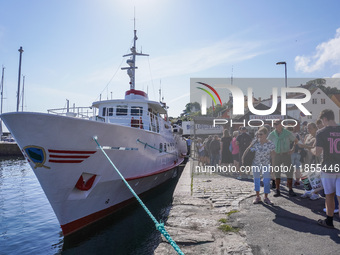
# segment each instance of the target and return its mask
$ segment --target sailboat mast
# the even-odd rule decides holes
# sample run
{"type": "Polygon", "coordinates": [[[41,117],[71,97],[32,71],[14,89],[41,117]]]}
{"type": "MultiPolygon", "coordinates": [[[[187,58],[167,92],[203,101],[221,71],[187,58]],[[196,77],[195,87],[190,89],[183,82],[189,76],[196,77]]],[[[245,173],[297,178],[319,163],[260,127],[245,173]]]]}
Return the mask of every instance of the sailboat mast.
{"type": "MultiPolygon", "coordinates": [[[[3,108],[3,95],[4,79],[4,71],[5,67],[3,65],[2,67],[2,71],[1,86],[1,91],[0,89],[1,95],[1,101],[0,106],[1,104],[0,111],[0,115],[2,114],[3,108]]],[[[1,141],[1,137],[3,133],[2,130],[2,120],[0,117],[0,139],[1,141]]]]}
{"type": "Polygon", "coordinates": [[[19,50],[18,50],[20,53],[19,64],[18,79],[18,84],[17,99],[17,113],[19,110],[20,94],[20,84],[21,72],[21,68],[22,54],[24,51],[22,47],[21,46],[19,50]]]}
{"type": "Polygon", "coordinates": [[[25,77],[23,74],[23,81],[22,96],[22,111],[24,111],[24,91],[25,81],[25,77]]]}
{"type": "Polygon", "coordinates": [[[2,67],[2,72],[1,87],[1,103],[0,114],[2,114],[3,110],[3,96],[4,80],[4,71],[5,67],[3,65],[2,67]]]}

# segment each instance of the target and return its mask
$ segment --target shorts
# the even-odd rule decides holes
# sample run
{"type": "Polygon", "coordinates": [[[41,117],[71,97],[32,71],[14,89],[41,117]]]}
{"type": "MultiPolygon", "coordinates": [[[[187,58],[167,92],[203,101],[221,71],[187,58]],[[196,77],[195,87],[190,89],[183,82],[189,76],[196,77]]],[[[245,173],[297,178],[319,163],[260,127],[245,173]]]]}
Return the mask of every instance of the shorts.
{"type": "Polygon", "coordinates": [[[233,156],[233,160],[238,161],[236,162],[240,162],[239,153],[231,155],[233,156]]]}
{"type": "Polygon", "coordinates": [[[327,196],[327,194],[331,194],[335,192],[337,196],[340,196],[340,173],[329,173],[321,172],[321,180],[324,188],[324,192],[327,196]]]}
{"type": "MultiPolygon", "coordinates": [[[[294,169],[291,165],[291,155],[287,153],[283,153],[281,154],[276,154],[274,161],[274,167],[277,166],[282,166],[280,165],[286,166],[286,169],[290,171],[285,172],[287,178],[293,178],[294,169]]],[[[275,178],[280,179],[281,177],[281,171],[275,171],[274,170],[275,178]]],[[[281,170],[281,168],[279,169],[281,170]]]]}

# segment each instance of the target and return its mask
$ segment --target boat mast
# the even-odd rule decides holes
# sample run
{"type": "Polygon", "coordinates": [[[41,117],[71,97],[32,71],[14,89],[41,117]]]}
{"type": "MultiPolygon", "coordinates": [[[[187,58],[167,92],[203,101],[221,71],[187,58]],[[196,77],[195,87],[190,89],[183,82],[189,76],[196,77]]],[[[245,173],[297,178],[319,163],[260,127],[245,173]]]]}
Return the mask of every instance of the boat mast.
{"type": "Polygon", "coordinates": [[[19,110],[20,94],[20,84],[21,72],[21,68],[22,54],[24,51],[22,47],[21,46],[19,50],[18,50],[20,53],[19,64],[18,79],[18,85],[17,100],[17,113],[19,110]]]}
{"type": "MultiPolygon", "coordinates": [[[[2,67],[2,71],[1,86],[1,100],[0,115],[2,114],[3,108],[3,96],[4,80],[4,71],[5,67],[3,65],[2,67]]],[[[3,134],[2,129],[2,119],[0,119],[0,139],[2,135],[3,134]]]]}
{"type": "Polygon", "coordinates": [[[25,77],[23,74],[23,80],[22,95],[22,111],[24,111],[24,91],[25,81],[25,77]]]}
{"type": "Polygon", "coordinates": [[[135,17],[134,20],[134,38],[133,47],[130,49],[131,53],[129,54],[123,55],[123,57],[131,56],[132,57],[125,62],[130,66],[121,68],[121,70],[127,70],[127,73],[130,78],[130,89],[133,90],[135,89],[135,69],[139,68],[135,66],[136,60],[136,56],[150,56],[147,54],[138,53],[136,50],[136,42],[138,38],[137,35],[137,31],[135,27],[135,17]]]}

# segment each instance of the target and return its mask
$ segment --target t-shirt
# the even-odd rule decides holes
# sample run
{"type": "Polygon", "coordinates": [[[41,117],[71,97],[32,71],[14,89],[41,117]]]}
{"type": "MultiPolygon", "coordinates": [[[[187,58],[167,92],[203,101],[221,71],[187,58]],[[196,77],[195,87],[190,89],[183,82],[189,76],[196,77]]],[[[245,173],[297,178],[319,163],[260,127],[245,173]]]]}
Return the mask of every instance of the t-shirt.
{"type": "Polygon", "coordinates": [[[214,139],[210,144],[210,152],[213,154],[218,154],[220,150],[220,142],[221,141],[217,140],[214,139]]]}
{"type": "Polygon", "coordinates": [[[280,134],[275,130],[270,133],[267,139],[272,141],[275,145],[275,149],[276,153],[286,153],[290,151],[290,143],[294,141],[297,138],[291,132],[285,129],[282,129],[282,131],[280,134]]]}
{"type": "Polygon", "coordinates": [[[254,165],[268,165],[272,162],[270,162],[271,155],[271,151],[275,150],[275,146],[273,142],[269,140],[263,144],[259,143],[261,142],[257,142],[250,148],[253,150],[255,150],[255,156],[253,162],[254,165]]]}
{"type": "Polygon", "coordinates": [[[325,172],[334,173],[339,172],[340,156],[340,126],[327,126],[317,131],[316,140],[316,146],[318,147],[322,147],[323,149],[323,159],[322,164],[324,168],[325,172]],[[336,171],[333,170],[338,170],[336,171]]]}
{"type": "Polygon", "coordinates": [[[239,147],[236,142],[236,138],[234,137],[232,140],[232,154],[235,155],[239,153],[239,147]]]}
{"type": "Polygon", "coordinates": [[[250,135],[249,135],[246,133],[242,133],[242,134],[238,136],[236,140],[238,141],[239,145],[239,151],[242,153],[247,149],[250,144],[252,139],[251,139],[250,135]]]}

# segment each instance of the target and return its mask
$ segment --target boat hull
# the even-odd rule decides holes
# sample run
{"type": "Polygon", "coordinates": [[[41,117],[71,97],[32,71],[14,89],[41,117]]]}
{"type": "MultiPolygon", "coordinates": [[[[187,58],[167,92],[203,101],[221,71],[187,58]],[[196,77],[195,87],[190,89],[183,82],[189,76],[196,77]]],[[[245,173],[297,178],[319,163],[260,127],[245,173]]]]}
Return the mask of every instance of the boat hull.
{"type": "Polygon", "coordinates": [[[168,133],[163,135],[149,131],[123,126],[69,117],[38,113],[16,113],[3,114],[2,118],[29,162],[43,189],[61,225],[64,235],[72,233],[114,212],[132,201],[132,195],[103,153],[99,149],[92,137],[96,136],[100,145],[108,149],[104,150],[137,194],[141,194],[163,183],[173,177],[176,168],[184,159],[181,155],[184,151],[185,146],[180,138],[168,133]],[[158,151],[160,144],[167,144],[168,152],[158,151]]]}

